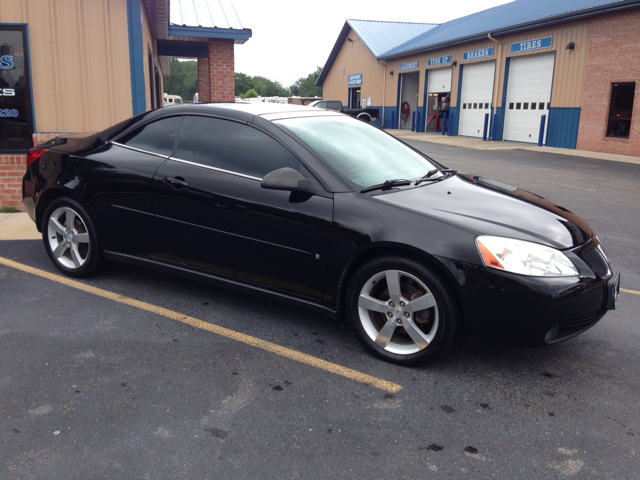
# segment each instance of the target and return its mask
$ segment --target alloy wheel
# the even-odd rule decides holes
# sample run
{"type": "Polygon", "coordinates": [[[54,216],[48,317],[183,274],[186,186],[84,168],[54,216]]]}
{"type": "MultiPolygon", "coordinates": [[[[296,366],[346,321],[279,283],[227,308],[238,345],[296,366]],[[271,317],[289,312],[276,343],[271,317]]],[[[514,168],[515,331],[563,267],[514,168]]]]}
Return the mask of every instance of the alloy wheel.
{"type": "Polygon", "coordinates": [[[88,230],[84,221],[78,213],[69,207],[65,206],[57,209],[50,215],[47,226],[47,232],[49,245],[54,258],[63,266],[69,269],[80,269],[87,261],[89,256],[90,246],[90,240],[88,230]]]}
{"type": "Polygon", "coordinates": [[[438,305],[432,293],[422,280],[408,273],[397,270],[385,270],[374,275],[363,285],[358,298],[358,313],[360,321],[367,335],[379,347],[390,353],[408,355],[423,351],[434,339],[438,331],[439,323],[438,305]]]}

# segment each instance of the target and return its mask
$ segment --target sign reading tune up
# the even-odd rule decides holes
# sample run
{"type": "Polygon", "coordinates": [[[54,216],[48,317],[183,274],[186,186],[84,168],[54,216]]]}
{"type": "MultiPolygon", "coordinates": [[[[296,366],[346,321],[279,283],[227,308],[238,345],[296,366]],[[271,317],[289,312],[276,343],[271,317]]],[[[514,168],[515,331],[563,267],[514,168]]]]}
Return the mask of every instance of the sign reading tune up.
{"type": "Polygon", "coordinates": [[[515,53],[546,48],[552,47],[552,37],[545,37],[542,38],[512,43],[510,50],[511,53],[515,53]]]}
{"type": "Polygon", "coordinates": [[[447,64],[451,62],[451,55],[448,55],[444,56],[436,57],[428,59],[428,64],[429,66],[433,66],[447,64]]]}

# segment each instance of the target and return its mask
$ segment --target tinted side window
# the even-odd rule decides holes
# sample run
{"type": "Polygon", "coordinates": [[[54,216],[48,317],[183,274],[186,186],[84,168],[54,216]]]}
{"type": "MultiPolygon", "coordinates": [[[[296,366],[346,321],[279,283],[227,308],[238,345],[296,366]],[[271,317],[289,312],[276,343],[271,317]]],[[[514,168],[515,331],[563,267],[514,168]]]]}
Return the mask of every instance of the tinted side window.
{"type": "Polygon", "coordinates": [[[337,111],[341,111],[341,103],[337,101],[329,101],[327,102],[327,106],[326,108],[337,111]]]}
{"type": "Polygon", "coordinates": [[[175,153],[176,158],[259,178],[263,178],[267,173],[280,168],[289,167],[300,171],[300,164],[297,158],[279,143],[272,138],[257,129],[236,122],[212,118],[192,116],[186,117],[180,133],[175,153]]]}
{"type": "Polygon", "coordinates": [[[162,155],[169,156],[172,154],[174,145],[183,116],[174,117],[164,118],[146,125],[118,139],[118,143],[162,155]]]}

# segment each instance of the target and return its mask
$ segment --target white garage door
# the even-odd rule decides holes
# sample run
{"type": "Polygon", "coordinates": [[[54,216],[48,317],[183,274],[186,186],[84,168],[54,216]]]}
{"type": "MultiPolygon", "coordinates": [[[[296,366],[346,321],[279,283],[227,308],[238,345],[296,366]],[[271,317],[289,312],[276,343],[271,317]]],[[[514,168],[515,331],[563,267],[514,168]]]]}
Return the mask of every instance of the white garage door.
{"type": "Polygon", "coordinates": [[[450,92],[451,90],[452,68],[439,68],[429,70],[428,77],[428,85],[427,87],[428,93],[435,93],[450,92]]]}
{"type": "Polygon", "coordinates": [[[461,106],[460,110],[459,135],[475,137],[482,137],[485,118],[485,114],[491,114],[495,72],[495,62],[491,61],[465,65],[464,64],[461,94],[461,100],[457,103],[461,106]]]}
{"type": "Polygon", "coordinates": [[[546,131],[548,123],[551,92],[555,59],[555,52],[545,54],[517,57],[510,60],[506,110],[503,140],[533,143],[537,143],[539,135],[541,116],[546,114],[545,129],[543,143],[546,143],[546,131]]]}

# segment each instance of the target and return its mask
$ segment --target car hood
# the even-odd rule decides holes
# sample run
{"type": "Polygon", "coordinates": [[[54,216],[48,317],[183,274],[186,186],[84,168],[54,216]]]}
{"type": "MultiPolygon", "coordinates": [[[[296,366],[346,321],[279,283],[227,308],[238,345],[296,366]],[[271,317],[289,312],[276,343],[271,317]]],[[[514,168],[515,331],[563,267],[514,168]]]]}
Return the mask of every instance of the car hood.
{"type": "Polygon", "coordinates": [[[582,218],[554,202],[550,200],[530,192],[481,177],[464,174],[460,174],[436,183],[426,183],[416,188],[394,191],[374,197],[377,201],[407,210],[457,227],[481,235],[492,235],[516,238],[543,244],[560,249],[567,249],[584,244],[594,237],[594,232],[582,218]]]}

